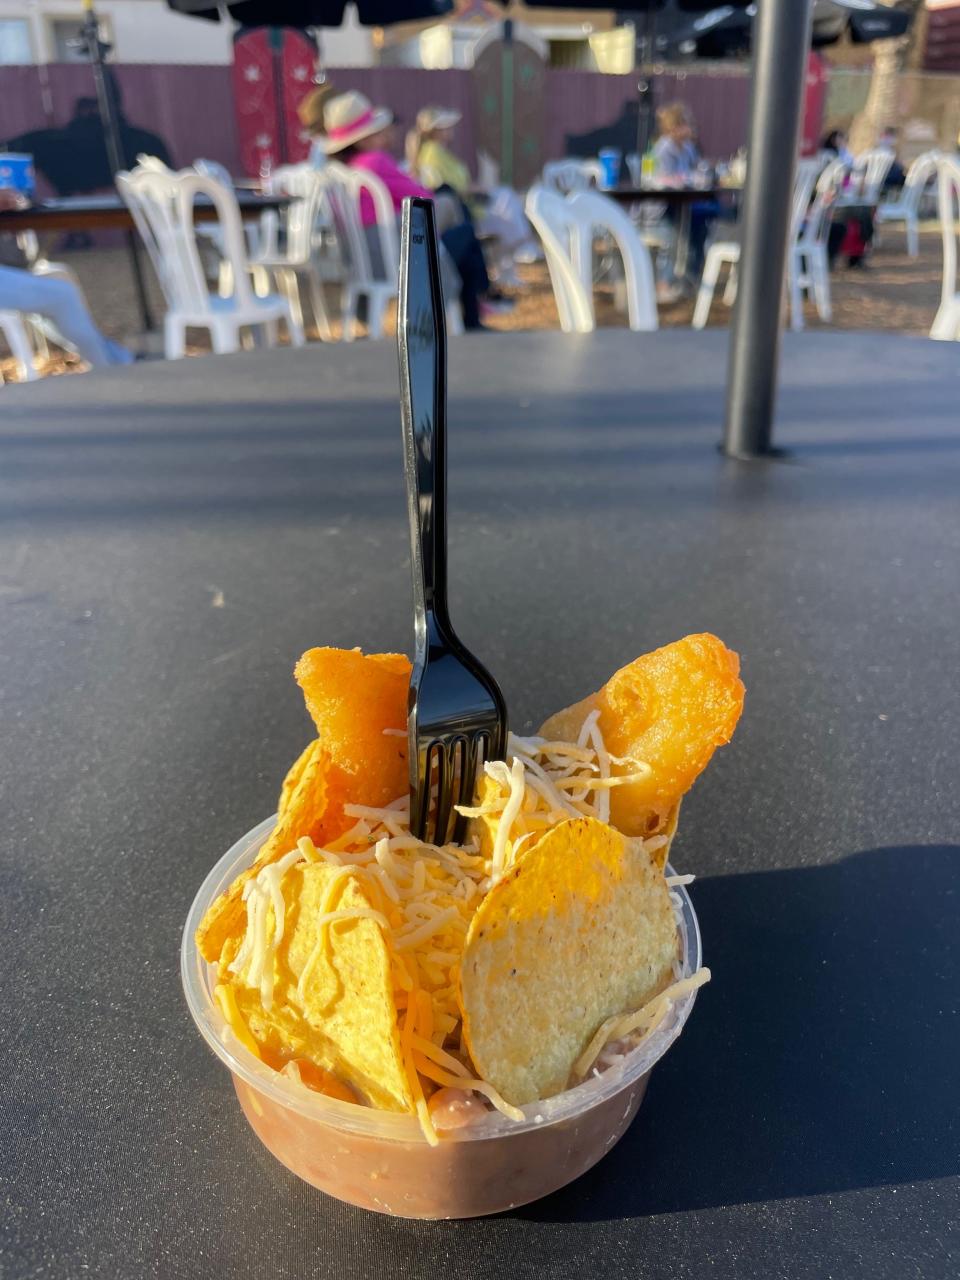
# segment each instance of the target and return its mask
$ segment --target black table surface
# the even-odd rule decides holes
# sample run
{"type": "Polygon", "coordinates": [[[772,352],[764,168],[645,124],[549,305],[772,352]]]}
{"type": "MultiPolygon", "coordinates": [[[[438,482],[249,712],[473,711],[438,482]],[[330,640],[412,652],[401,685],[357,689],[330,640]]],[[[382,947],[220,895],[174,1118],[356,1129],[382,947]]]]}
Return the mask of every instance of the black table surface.
{"type": "Polygon", "coordinates": [[[873,335],[804,334],[786,338],[778,433],[791,461],[737,465],[718,456],[726,341],[723,332],[469,335],[451,341],[450,514],[454,617],[467,641],[502,679],[517,730],[590,690],[633,655],[691,631],[713,629],[741,653],[748,696],[742,727],[686,801],[674,862],[700,877],[692,890],[713,975],[682,1038],[656,1070],[638,1119],[619,1147],[579,1182],[543,1201],[489,1220],[428,1224],[378,1218],[325,1198],[278,1165],[246,1128],[225,1072],[194,1032],[179,990],[178,950],[183,919],[204,874],[230,843],[273,809],[280,777],[311,733],[290,669],[301,650],[318,643],[388,650],[408,648],[411,628],[395,351],[390,343],[257,352],[54,379],[0,392],[0,582],[3,746],[2,1039],[0,1272],[6,1277],[738,1277],[954,1277],[960,1258],[960,1132],[956,1100],[960,818],[957,602],[960,591],[960,363],[955,345],[873,335]]]}

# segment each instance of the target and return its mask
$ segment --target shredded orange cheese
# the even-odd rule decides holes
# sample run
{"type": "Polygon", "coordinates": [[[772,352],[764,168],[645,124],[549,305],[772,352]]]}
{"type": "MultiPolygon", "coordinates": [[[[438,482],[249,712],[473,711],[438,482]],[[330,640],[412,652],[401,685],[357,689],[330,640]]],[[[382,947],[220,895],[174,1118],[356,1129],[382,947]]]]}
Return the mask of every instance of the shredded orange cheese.
{"type": "MultiPolygon", "coordinates": [[[[467,1066],[457,995],[458,968],[470,920],[487,890],[512,867],[525,847],[546,829],[571,817],[588,816],[609,822],[611,789],[646,775],[648,767],[640,761],[611,755],[605,748],[596,713],[586,720],[577,744],[508,736],[508,762],[487,762],[482,803],[458,810],[492,832],[490,856],[484,856],[477,838],[464,846],[435,846],[420,841],[410,834],[407,797],[382,808],[360,805],[343,806],[354,826],[322,849],[305,836],[292,851],[248,881],[244,891],[248,926],[230,969],[246,985],[258,990],[267,1010],[273,997],[274,956],[285,926],[284,876],[299,863],[323,862],[337,869],[321,906],[318,939],[299,978],[294,998],[302,1005],[307,978],[322,954],[328,954],[330,931],[347,919],[372,918],[382,931],[390,958],[403,1064],[416,1114],[429,1143],[439,1141],[427,1105],[427,1094],[436,1085],[477,1092],[508,1118],[523,1120],[523,1111],[507,1103],[488,1082],[476,1078],[467,1066]],[[337,909],[346,885],[355,879],[371,904],[370,908],[337,909]],[[623,771],[613,776],[612,764],[623,771]]],[[[703,970],[675,984],[644,1009],[609,1020],[599,1029],[577,1065],[576,1074],[586,1074],[607,1042],[656,1024],[674,998],[710,976],[703,970]]],[[[215,993],[226,1020],[243,1045],[259,1055],[255,1039],[244,1022],[230,986],[219,986],[215,993]]],[[[650,852],[663,844],[663,836],[648,841],[650,852]]]]}

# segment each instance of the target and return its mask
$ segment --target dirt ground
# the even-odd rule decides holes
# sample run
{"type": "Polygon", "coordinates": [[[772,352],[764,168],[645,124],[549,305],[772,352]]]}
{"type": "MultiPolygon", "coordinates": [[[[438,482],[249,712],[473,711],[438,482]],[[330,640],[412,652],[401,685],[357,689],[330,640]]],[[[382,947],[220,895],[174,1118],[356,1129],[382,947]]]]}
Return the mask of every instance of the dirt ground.
{"type": "MultiPolygon", "coordinates": [[[[941,245],[937,227],[930,223],[920,235],[920,257],[913,261],[906,256],[902,229],[888,228],[863,269],[837,268],[832,277],[833,319],[828,327],[927,335],[939,301],[941,273],[941,245]]],[[[126,249],[118,248],[58,252],[55,243],[47,246],[48,255],[66,263],[76,272],[96,320],[106,334],[121,341],[131,341],[139,326],[131,274],[126,249]]],[[[506,331],[559,328],[557,313],[546,267],[542,263],[520,268],[522,287],[511,292],[516,304],[511,314],[492,317],[488,322],[491,328],[506,331]]],[[[623,325],[626,317],[614,306],[613,286],[600,284],[595,294],[598,327],[623,325]]],[[[692,296],[660,309],[660,322],[663,327],[689,326],[694,305],[692,296]]],[[[67,372],[82,366],[53,352],[44,372],[67,372]]],[[[729,311],[721,301],[722,281],[711,312],[710,325],[728,324],[729,311]]],[[[157,283],[151,276],[150,291],[155,313],[162,316],[163,302],[157,283]]],[[[0,354],[0,369],[6,378],[16,379],[14,363],[0,354]]],[[[809,327],[825,327],[808,304],[806,317],[809,327]]],[[[202,355],[206,347],[200,334],[191,353],[202,355]]]]}

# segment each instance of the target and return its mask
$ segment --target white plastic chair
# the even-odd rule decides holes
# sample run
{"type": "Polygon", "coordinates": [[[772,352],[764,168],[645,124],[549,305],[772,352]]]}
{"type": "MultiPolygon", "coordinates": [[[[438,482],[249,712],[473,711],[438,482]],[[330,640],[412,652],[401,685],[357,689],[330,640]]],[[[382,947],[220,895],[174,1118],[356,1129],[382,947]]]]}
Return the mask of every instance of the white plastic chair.
{"type": "Polygon", "coordinates": [[[169,308],[164,320],[165,354],[169,360],[184,356],[187,328],[206,328],[217,353],[238,351],[243,328],[261,331],[267,345],[275,344],[278,320],[284,320],[292,345],[303,346],[304,332],[293,316],[288,300],[277,296],[257,297],[252,290],[239,210],[234,192],[213,179],[187,169],[177,173],[161,172],[151,167],[117,174],[117,185],[151,257],[169,308]],[[210,291],[200,260],[193,217],[194,201],[199,197],[210,201],[215,206],[225,258],[230,264],[231,291],[226,297],[210,291]]]}
{"type": "Polygon", "coordinates": [[[889,148],[878,147],[863,152],[855,157],[851,173],[851,182],[844,194],[845,201],[857,200],[866,204],[876,204],[879,200],[883,184],[895,158],[895,152],[889,148]]]}
{"type": "Polygon", "coordinates": [[[383,317],[389,302],[398,296],[399,253],[396,219],[391,198],[384,184],[373,174],[331,161],[321,172],[345,269],[342,310],[344,340],[350,342],[354,339],[360,300],[366,298],[368,331],[371,338],[383,337],[383,317]],[[361,196],[365,191],[372,201],[376,219],[373,240],[380,260],[375,262],[360,213],[361,196]]]}
{"type": "Polygon", "coordinates": [[[803,293],[812,294],[820,320],[830,322],[832,314],[828,250],[828,238],[832,212],[846,170],[842,161],[836,160],[827,166],[817,179],[813,202],[802,221],[799,234],[789,247],[788,272],[791,328],[796,332],[804,328],[803,309],[803,293]]]}
{"type": "Polygon", "coordinates": [[[957,289],[957,257],[958,203],[960,199],[960,162],[955,158],[941,154],[937,162],[938,192],[938,207],[943,249],[943,266],[941,300],[937,313],[930,331],[930,337],[936,340],[954,341],[960,338],[960,294],[957,289]]]}
{"type": "MultiPolygon", "coordinates": [[[[729,271],[722,302],[729,306],[735,301],[737,285],[737,268],[740,258],[741,246],[739,240],[717,240],[708,247],[696,300],[692,322],[692,328],[702,329],[707,322],[713,297],[723,265],[728,265],[729,271]]],[[[819,158],[798,160],[794,186],[789,237],[791,246],[796,242],[808,210],[815,181],[823,166],[819,158]]],[[[788,262],[788,271],[794,271],[797,265],[791,252],[788,262]]]]}
{"type": "Polygon", "coordinates": [[[921,200],[931,180],[936,176],[939,154],[938,150],[929,150],[915,159],[907,172],[901,192],[897,198],[880,204],[876,214],[877,224],[904,223],[908,256],[915,259],[919,254],[919,208],[921,200]]]}
{"type": "MultiPolygon", "coordinates": [[[[343,337],[347,342],[354,340],[360,300],[366,298],[368,335],[372,338],[383,337],[383,320],[387,305],[398,296],[399,248],[396,214],[387,188],[373,173],[351,168],[332,160],[320,172],[324,183],[326,199],[343,265],[342,303],[343,337]],[[365,191],[373,202],[376,220],[372,228],[365,229],[361,221],[360,202],[365,191]]],[[[458,300],[451,298],[444,301],[448,335],[463,332],[458,300]]],[[[441,244],[441,265],[443,270],[444,249],[441,244]]]]}
{"type": "Polygon", "coordinates": [[[561,328],[565,332],[591,333],[596,326],[590,294],[584,287],[573,264],[572,243],[579,234],[577,220],[562,197],[555,191],[538,184],[529,189],[525,204],[525,212],[541,239],[557,307],[561,328]]]}
{"type": "Polygon", "coordinates": [[[592,332],[596,326],[593,302],[593,245],[597,233],[608,235],[619,250],[624,263],[629,327],[635,331],[652,331],[658,328],[654,275],[649,253],[629,218],[613,201],[596,192],[579,190],[565,200],[543,186],[534,186],[528,194],[525,211],[541,237],[550,274],[562,329],[566,332],[592,332]]]}
{"type": "Polygon", "coordinates": [[[26,325],[26,317],[16,310],[0,310],[0,329],[18,365],[21,378],[25,381],[37,380],[40,376],[34,364],[34,355],[26,325]]]}
{"type": "Polygon", "coordinates": [[[300,280],[306,283],[315,320],[322,338],[332,342],[333,336],[326,308],[321,278],[315,254],[315,232],[325,201],[325,189],[321,171],[308,164],[280,166],[271,176],[271,192],[292,197],[284,212],[284,236],[282,246],[275,232],[271,240],[264,236],[264,244],[260,251],[251,255],[251,264],[258,293],[267,294],[271,277],[289,302],[293,315],[302,328],[303,315],[300,293],[300,280]]]}
{"type": "Polygon", "coordinates": [[[603,173],[602,168],[598,161],[571,159],[547,162],[542,170],[542,182],[544,187],[561,195],[566,195],[576,191],[599,187],[603,173]]]}

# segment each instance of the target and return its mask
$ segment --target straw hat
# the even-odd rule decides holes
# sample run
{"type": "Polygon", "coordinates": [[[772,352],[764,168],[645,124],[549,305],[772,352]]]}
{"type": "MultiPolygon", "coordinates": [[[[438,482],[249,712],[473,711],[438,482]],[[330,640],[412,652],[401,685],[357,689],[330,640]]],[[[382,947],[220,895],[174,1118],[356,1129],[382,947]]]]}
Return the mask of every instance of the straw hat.
{"type": "Polygon", "coordinates": [[[308,130],[315,132],[322,132],[325,105],[330,99],[334,92],[333,85],[328,80],[314,88],[303,97],[297,107],[297,114],[302,125],[308,130]]]}
{"type": "Polygon", "coordinates": [[[416,116],[416,127],[420,133],[425,133],[452,128],[462,119],[462,113],[454,109],[435,106],[429,106],[421,109],[416,116]]]}
{"type": "Polygon", "coordinates": [[[327,154],[334,154],[383,129],[393,121],[393,113],[386,107],[374,107],[366,96],[358,91],[352,90],[330,99],[324,108],[324,123],[326,132],[325,149],[327,154]]]}

